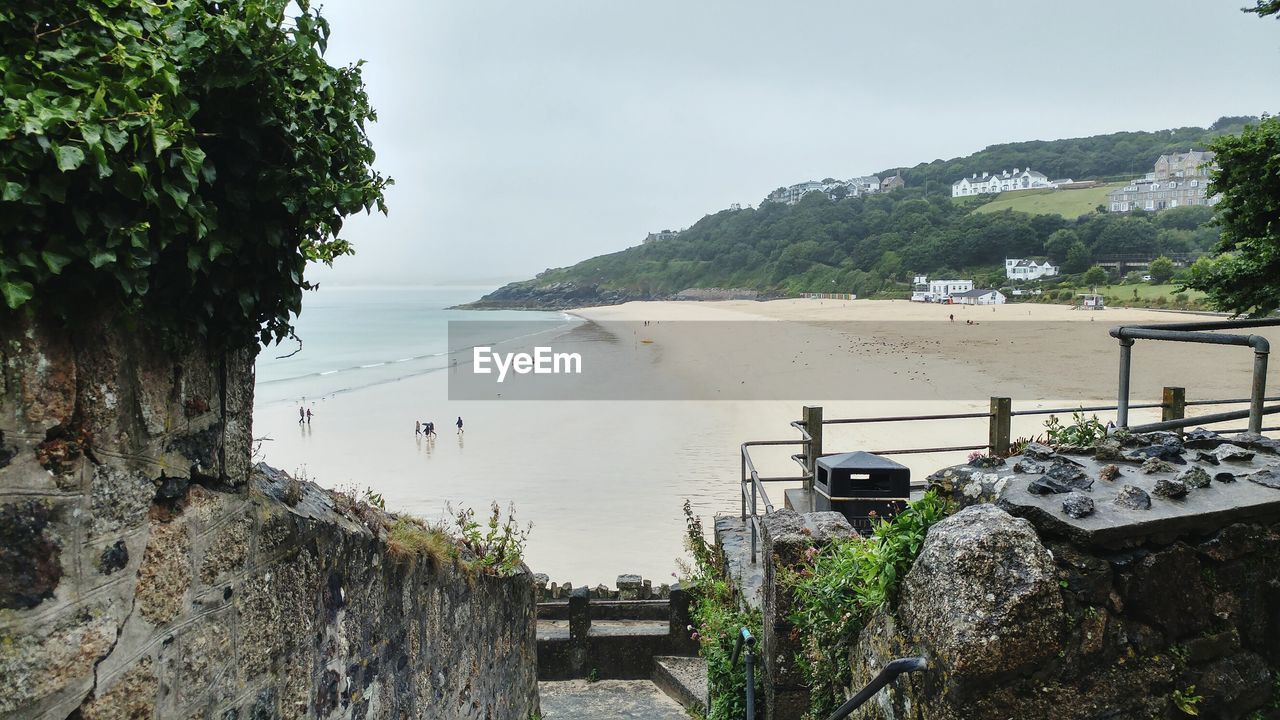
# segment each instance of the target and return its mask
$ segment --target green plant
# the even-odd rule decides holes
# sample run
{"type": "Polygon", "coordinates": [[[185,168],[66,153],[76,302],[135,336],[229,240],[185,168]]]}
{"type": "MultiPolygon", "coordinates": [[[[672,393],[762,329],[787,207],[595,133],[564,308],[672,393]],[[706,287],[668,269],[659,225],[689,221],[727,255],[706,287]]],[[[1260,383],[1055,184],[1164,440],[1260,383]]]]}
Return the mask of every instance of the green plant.
{"type": "Polygon", "coordinates": [[[402,516],[395,519],[388,532],[387,545],[389,555],[398,559],[409,560],[419,557],[427,557],[438,567],[446,564],[457,558],[459,550],[455,539],[451,537],[441,528],[429,526],[419,519],[406,516],[402,516]]]}
{"type": "Polygon", "coordinates": [[[1092,446],[1106,437],[1107,433],[1106,426],[1100,421],[1096,415],[1086,418],[1083,411],[1077,411],[1073,413],[1073,421],[1071,425],[1062,425],[1056,415],[1052,415],[1045,421],[1046,435],[1050,444],[1057,445],[1092,446]]]}
{"type": "Polygon", "coordinates": [[[598,674],[598,669],[593,667],[588,673],[585,679],[588,684],[598,682],[599,679],[598,674]]]}
{"type": "Polygon", "coordinates": [[[514,505],[509,506],[504,520],[499,504],[494,502],[487,520],[483,525],[475,519],[475,510],[468,508],[453,512],[462,547],[469,552],[468,566],[488,574],[506,577],[518,574],[523,571],[523,549],[533,525],[529,524],[522,528],[516,523],[514,505]]]}
{"type": "Polygon", "coordinates": [[[1185,665],[1187,662],[1189,655],[1189,649],[1184,645],[1174,645],[1169,648],[1169,654],[1175,658],[1180,664],[1185,665]]]}
{"type": "Polygon", "coordinates": [[[870,538],[855,537],[837,541],[822,549],[811,548],[809,564],[786,578],[794,594],[794,607],[788,618],[800,634],[804,655],[800,663],[810,688],[810,716],[825,717],[844,700],[843,689],[849,653],[865,623],[872,613],[895,604],[900,583],[919,553],[929,528],[946,516],[950,508],[945,499],[930,491],[889,521],[880,520],[870,538]]]}
{"type": "Polygon", "coordinates": [[[1175,689],[1172,694],[1172,700],[1174,704],[1182,713],[1192,716],[1199,716],[1198,704],[1203,700],[1203,697],[1195,694],[1195,685],[1190,685],[1184,690],[1175,689]]]}
{"type": "MultiPolygon", "coordinates": [[[[745,716],[745,672],[741,658],[735,667],[731,663],[735,639],[742,627],[747,627],[755,637],[759,638],[763,621],[761,612],[741,605],[734,593],[730,579],[706,540],[701,521],[693,512],[690,503],[686,500],[683,507],[686,518],[685,546],[692,557],[693,564],[685,569],[685,577],[681,584],[688,583],[693,599],[691,610],[693,625],[690,629],[694,638],[699,644],[699,653],[707,663],[707,677],[710,706],[705,720],[739,720],[745,716]]],[[[764,698],[762,672],[756,671],[756,697],[764,698]]]]}
{"type": "Polygon", "coordinates": [[[0,291],[5,309],[30,308],[70,321],[103,310],[126,313],[174,339],[203,339],[233,347],[288,337],[308,283],[303,277],[308,261],[329,263],[352,249],[339,235],[346,215],[383,207],[383,190],[390,182],[372,169],[374,154],[364,128],[375,116],[364,89],[359,66],[332,67],[324,59],[330,25],[306,0],[246,0],[218,3],[195,0],[68,0],[7,3],[0,10],[0,102],[0,291]]]}

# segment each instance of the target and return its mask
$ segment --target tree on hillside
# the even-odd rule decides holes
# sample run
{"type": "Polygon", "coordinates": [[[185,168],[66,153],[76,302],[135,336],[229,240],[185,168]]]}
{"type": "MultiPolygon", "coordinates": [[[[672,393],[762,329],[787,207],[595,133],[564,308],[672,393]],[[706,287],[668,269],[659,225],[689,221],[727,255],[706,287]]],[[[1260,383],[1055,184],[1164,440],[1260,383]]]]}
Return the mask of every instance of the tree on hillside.
{"type": "MultiPolygon", "coordinates": [[[[1080,243],[1079,235],[1074,230],[1067,228],[1063,228],[1054,232],[1044,241],[1044,253],[1051,259],[1060,263],[1067,260],[1070,249],[1075,245],[1080,243]]],[[[1085,269],[1081,267],[1077,272],[1085,269]]]]}
{"type": "Polygon", "coordinates": [[[1091,255],[1088,249],[1083,242],[1077,241],[1069,248],[1066,255],[1066,259],[1063,265],[1063,271],[1067,273],[1078,273],[1083,272],[1088,269],[1091,263],[1091,255]]]}
{"type": "Polygon", "coordinates": [[[1086,286],[1093,288],[1105,284],[1108,278],[1108,273],[1100,266],[1094,265],[1087,270],[1083,275],[1081,279],[1086,286]]]}
{"type": "MultiPolygon", "coordinates": [[[[1186,286],[1206,292],[1213,306],[1238,314],[1266,315],[1280,307],[1280,117],[1265,117],[1257,126],[1247,126],[1241,135],[1222,138],[1212,145],[1220,167],[1213,175],[1210,191],[1223,197],[1217,207],[1222,234],[1215,249],[1220,255],[1212,262],[1196,263],[1188,274],[1186,286]]],[[[1276,0],[1277,7],[1261,14],[1280,12],[1280,0],[1276,0]]]]}
{"type": "Polygon", "coordinates": [[[1172,278],[1176,269],[1172,260],[1164,255],[1153,260],[1150,265],[1149,272],[1151,278],[1151,282],[1155,284],[1163,284],[1172,278]]]}

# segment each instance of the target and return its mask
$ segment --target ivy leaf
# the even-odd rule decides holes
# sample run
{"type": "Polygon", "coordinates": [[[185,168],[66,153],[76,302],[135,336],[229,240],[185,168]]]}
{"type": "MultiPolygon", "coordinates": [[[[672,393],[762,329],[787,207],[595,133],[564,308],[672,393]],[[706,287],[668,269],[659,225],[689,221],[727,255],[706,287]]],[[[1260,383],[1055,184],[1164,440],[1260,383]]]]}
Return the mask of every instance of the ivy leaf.
{"type": "Polygon", "coordinates": [[[71,262],[71,258],[51,251],[42,251],[41,255],[46,265],[53,274],[57,275],[61,274],[63,268],[71,262]]]}
{"type": "Polygon", "coordinates": [[[16,282],[0,281],[0,291],[4,295],[6,303],[10,309],[15,309],[32,299],[34,289],[31,283],[23,281],[16,282]]]}
{"type": "Polygon", "coordinates": [[[84,160],[85,156],[82,150],[74,146],[57,146],[54,151],[58,169],[65,172],[79,168],[84,160]]]}
{"type": "Polygon", "coordinates": [[[20,200],[23,194],[24,187],[18,183],[12,182],[5,182],[3,186],[2,192],[0,192],[0,200],[8,202],[16,202],[20,200]]]}
{"type": "Polygon", "coordinates": [[[92,266],[96,269],[100,268],[106,265],[114,263],[116,260],[116,255],[112,252],[97,252],[90,256],[89,261],[92,266]]]}

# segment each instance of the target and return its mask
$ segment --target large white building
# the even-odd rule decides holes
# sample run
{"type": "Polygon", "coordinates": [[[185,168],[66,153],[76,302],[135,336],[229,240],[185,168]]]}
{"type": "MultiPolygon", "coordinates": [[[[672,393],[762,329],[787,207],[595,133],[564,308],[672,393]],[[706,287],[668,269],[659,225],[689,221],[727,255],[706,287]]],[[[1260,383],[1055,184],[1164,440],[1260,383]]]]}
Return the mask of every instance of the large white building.
{"type": "Polygon", "coordinates": [[[1010,280],[1019,281],[1032,281],[1055,276],[1059,274],[1059,267],[1053,265],[1046,260],[1042,263],[1038,263],[1034,260],[1005,258],[1006,277],[1010,280]]]}
{"type": "Polygon", "coordinates": [[[954,182],[952,188],[952,196],[957,197],[998,193],[1007,191],[1046,188],[1052,189],[1056,187],[1045,174],[1029,169],[1012,168],[1012,171],[1005,171],[994,174],[984,173],[980,176],[975,173],[970,177],[954,182]]]}
{"type": "Polygon", "coordinates": [[[843,181],[826,182],[809,181],[778,189],[767,197],[765,201],[780,202],[787,204],[796,204],[803,197],[812,192],[822,192],[832,199],[838,199],[842,197],[857,197],[881,192],[881,180],[876,176],[862,176],[843,181]]]}
{"type": "Polygon", "coordinates": [[[945,302],[951,297],[974,290],[974,282],[969,280],[943,279],[945,280],[931,280],[928,284],[928,293],[933,302],[945,302]]]}

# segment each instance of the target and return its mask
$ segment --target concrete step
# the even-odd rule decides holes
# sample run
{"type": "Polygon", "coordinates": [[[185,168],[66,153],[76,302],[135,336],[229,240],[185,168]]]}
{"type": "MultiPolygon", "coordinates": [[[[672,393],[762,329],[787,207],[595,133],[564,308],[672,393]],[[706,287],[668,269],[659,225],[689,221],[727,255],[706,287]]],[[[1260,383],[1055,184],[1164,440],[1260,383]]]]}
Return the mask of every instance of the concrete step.
{"type": "Polygon", "coordinates": [[[705,713],[707,696],[707,670],[706,661],[699,657],[656,656],[653,681],[656,686],[687,709],[705,713]]]}
{"type": "Polygon", "coordinates": [[[541,714],[545,720],[688,720],[688,715],[681,705],[663,693],[653,682],[646,680],[601,680],[594,682],[583,680],[539,682],[541,714]]]}

